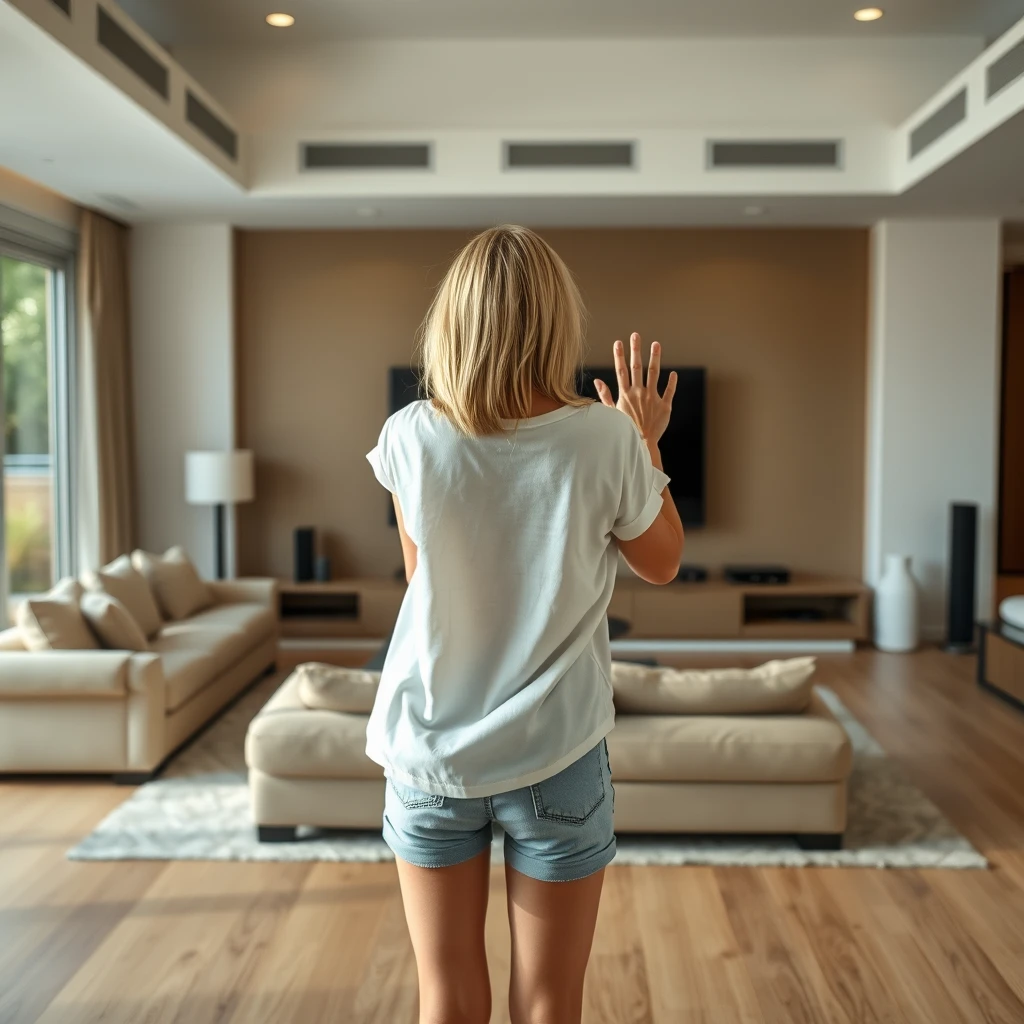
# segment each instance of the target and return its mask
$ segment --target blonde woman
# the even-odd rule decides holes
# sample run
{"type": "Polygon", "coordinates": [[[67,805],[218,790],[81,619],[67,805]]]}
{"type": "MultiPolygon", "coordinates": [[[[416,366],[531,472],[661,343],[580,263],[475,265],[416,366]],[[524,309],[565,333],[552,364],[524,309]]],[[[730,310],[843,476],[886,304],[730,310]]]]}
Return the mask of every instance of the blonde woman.
{"type": "Polygon", "coordinates": [[[508,225],[479,234],[454,259],[424,323],[420,351],[426,397],[388,418],[369,459],[378,479],[393,495],[409,587],[400,611],[367,732],[367,753],[388,776],[383,835],[396,856],[408,925],[417,963],[422,1024],[487,1024],[491,1005],[484,937],[493,823],[502,827],[512,948],[509,1002],[512,1024],[575,1024],[581,1020],[584,975],[592,943],[605,867],[614,857],[613,796],[605,737],[613,725],[607,609],[614,585],[618,551],[641,578],[663,585],[676,577],[683,546],[683,528],[667,487],[657,444],[668,423],[676,379],[659,396],[660,346],[653,344],[645,380],[639,335],[614,345],[619,401],[601,384],[599,404],[580,397],[574,385],[584,354],[584,309],[574,281],[560,257],[535,233],[508,225]]]}

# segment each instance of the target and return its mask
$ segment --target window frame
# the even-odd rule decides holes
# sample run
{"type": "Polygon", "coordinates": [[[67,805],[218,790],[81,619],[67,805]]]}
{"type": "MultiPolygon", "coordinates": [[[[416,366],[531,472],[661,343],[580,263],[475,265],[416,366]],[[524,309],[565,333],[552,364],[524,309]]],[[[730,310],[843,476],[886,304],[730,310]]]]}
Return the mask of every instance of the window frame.
{"type": "MultiPolygon", "coordinates": [[[[77,418],[76,237],[73,233],[0,206],[0,255],[37,264],[50,270],[49,300],[51,311],[49,366],[51,470],[54,490],[53,507],[55,535],[52,541],[54,558],[53,573],[55,581],[76,573],[78,543],[75,529],[76,481],[76,456],[74,424],[77,418]]],[[[0,607],[10,614],[6,561],[6,534],[4,473],[0,471],[0,607]]],[[[0,420],[5,419],[4,365],[0,358],[0,420]]],[[[0,470],[4,453],[0,451],[0,470]]]]}

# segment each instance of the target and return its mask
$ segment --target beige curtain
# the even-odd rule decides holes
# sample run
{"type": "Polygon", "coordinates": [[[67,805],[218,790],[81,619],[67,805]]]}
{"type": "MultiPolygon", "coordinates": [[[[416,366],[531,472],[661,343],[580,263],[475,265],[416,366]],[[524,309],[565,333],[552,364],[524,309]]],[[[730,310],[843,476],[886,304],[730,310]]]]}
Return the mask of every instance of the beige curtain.
{"type": "Polygon", "coordinates": [[[131,353],[129,319],[128,229],[97,213],[85,210],[81,219],[78,270],[79,337],[78,342],[78,440],[76,461],[78,545],[80,569],[95,568],[132,549],[135,538],[135,475],[131,353]]]}

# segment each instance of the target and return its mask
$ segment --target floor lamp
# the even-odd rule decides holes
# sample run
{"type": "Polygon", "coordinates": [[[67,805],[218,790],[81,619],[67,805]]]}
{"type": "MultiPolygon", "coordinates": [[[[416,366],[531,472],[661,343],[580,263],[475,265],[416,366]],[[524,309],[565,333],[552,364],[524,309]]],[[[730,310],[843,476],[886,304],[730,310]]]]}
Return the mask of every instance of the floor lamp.
{"type": "Polygon", "coordinates": [[[215,512],[215,548],[216,578],[225,579],[225,506],[254,501],[254,460],[252,451],[246,450],[228,451],[194,451],[186,453],[185,467],[186,499],[190,505],[213,505],[215,512]]]}

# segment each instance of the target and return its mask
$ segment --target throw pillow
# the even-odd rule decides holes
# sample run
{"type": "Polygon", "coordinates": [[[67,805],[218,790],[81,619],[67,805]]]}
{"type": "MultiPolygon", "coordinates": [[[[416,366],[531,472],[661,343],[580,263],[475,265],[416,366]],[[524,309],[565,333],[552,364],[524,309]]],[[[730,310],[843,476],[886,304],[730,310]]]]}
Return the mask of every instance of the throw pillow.
{"type": "Polygon", "coordinates": [[[134,568],[129,555],[123,555],[97,571],[86,575],[85,582],[89,590],[104,592],[114,597],[126,608],[147,638],[153,637],[162,626],[162,617],[149,585],[144,577],[134,568]]]}
{"type": "Polygon", "coordinates": [[[812,656],[771,662],[752,669],[683,670],[670,668],[653,668],[613,661],[612,678],[615,705],[618,712],[632,714],[718,715],[801,713],[810,701],[815,660],[812,656]]]}
{"type": "Polygon", "coordinates": [[[87,592],[81,597],[80,606],[84,618],[98,637],[103,647],[114,650],[145,651],[149,649],[149,644],[139,625],[121,602],[111,595],[103,592],[87,592]]]}
{"type": "Polygon", "coordinates": [[[148,582],[165,617],[171,620],[181,620],[213,605],[213,598],[210,590],[200,577],[193,564],[182,547],[176,546],[171,548],[162,556],[138,550],[132,554],[132,563],[148,582]]]}
{"type": "Polygon", "coordinates": [[[369,714],[373,706],[381,673],[346,668],[320,663],[306,663],[295,669],[298,676],[298,695],[307,708],[355,714],[369,714]]]}
{"type": "Polygon", "coordinates": [[[60,582],[47,594],[27,599],[18,606],[15,619],[25,647],[28,651],[61,650],[80,650],[95,649],[99,646],[95,637],[91,632],[79,607],[79,601],[82,591],[81,584],[70,578],[60,582]]]}

